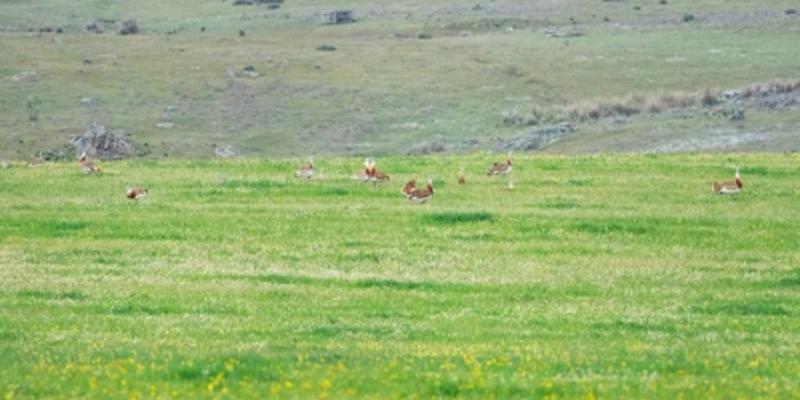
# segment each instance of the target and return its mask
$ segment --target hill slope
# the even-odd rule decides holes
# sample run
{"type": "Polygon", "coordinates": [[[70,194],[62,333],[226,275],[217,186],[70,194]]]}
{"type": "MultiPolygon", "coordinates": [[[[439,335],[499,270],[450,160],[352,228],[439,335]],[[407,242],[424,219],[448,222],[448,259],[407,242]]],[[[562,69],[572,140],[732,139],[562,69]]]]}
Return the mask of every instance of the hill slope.
{"type": "MultiPolygon", "coordinates": [[[[246,155],[306,155],[310,153],[378,154],[451,150],[498,149],[498,144],[539,129],[528,125],[535,109],[553,106],[570,108],[635,94],[646,99],[674,93],[734,89],[779,78],[799,79],[800,51],[796,45],[799,15],[786,13],[794,2],[711,1],[671,0],[663,4],[653,1],[507,1],[403,1],[379,4],[362,1],[324,3],[288,0],[276,10],[263,6],[234,6],[228,1],[195,0],[116,2],[98,0],[5,1],[0,12],[0,157],[26,158],[36,151],[60,148],[94,121],[129,135],[147,157],[213,157],[215,147],[229,146],[246,155]],[[336,9],[353,9],[358,22],[345,25],[324,25],[323,14],[336,9]],[[136,18],[141,32],[126,36],[115,34],[120,19],[136,18]],[[100,24],[103,34],[85,33],[85,25],[96,19],[114,21],[100,24]],[[46,27],[63,30],[63,34],[37,32],[46,27]],[[335,46],[335,51],[318,51],[321,45],[335,46]]],[[[800,121],[795,104],[780,108],[747,108],[744,122],[706,116],[711,110],[701,108],[619,119],[572,121],[576,129],[539,149],[562,153],[611,151],[736,150],[798,150],[797,132],[800,121]]]]}

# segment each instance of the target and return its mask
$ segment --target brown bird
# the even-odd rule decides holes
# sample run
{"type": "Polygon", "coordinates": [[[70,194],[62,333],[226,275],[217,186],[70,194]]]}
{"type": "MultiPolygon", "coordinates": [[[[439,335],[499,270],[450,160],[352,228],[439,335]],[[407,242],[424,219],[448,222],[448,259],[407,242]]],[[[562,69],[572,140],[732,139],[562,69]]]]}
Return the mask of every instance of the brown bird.
{"type": "Polygon", "coordinates": [[[312,156],[309,160],[308,164],[305,165],[300,169],[295,172],[295,178],[301,178],[310,179],[314,176],[316,172],[314,164],[314,157],[312,156]]]}
{"type": "Polygon", "coordinates": [[[412,190],[408,196],[408,200],[421,204],[425,203],[433,197],[434,191],[431,180],[428,180],[427,183],[426,188],[422,189],[417,188],[417,189],[412,190]]]}
{"type": "Polygon", "coordinates": [[[96,173],[103,172],[92,160],[91,162],[85,152],[81,154],[79,160],[79,164],[83,171],[88,174],[96,173]]]}
{"type": "Polygon", "coordinates": [[[28,166],[34,168],[40,167],[45,164],[45,160],[41,157],[41,152],[36,156],[35,156],[28,162],[28,166]]]}
{"type": "Polygon", "coordinates": [[[509,157],[505,162],[497,162],[493,164],[488,173],[489,177],[490,176],[506,175],[512,171],[512,162],[509,157]]]}
{"type": "Polygon", "coordinates": [[[724,195],[727,194],[737,194],[741,192],[743,188],[743,183],[740,174],[738,166],[735,173],[735,178],[736,179],[722,182],[712,181],[712,192],[718,194],[724,195]]]}
{"type": "Polygon", "coordinates": [[[149,193],[148,189],[137,187],[129,187],[126,191],[126,197],[129,199],[138,201],[139,200],[147,196],[149,193]]]}
{"type": "Polygon", "coordinates": [[[411,194],[416,188],[416,179],[412,179],[405,184],[402,190],[402,192],[408,199],[411,194]]]}
{"type": "Polygon", "coordinates": [[[369,181],[376,183],[382,183],[390,181],[390,177],[375,167],[375,163],[374,159],[369,159],[368,162],[367,172],[368,170],[369,181]]]}
{"type": "Polygon", "coordinates": [[[464,168],[461,168],[459,174],[458,183],[459,185],[463,185],[467,182],[466,181],[464,173],[464,168]]]}
{"type": "Polygon", "coordinates": [[[354,179],[355,179],[362,182],[366,182],[370,180],[370,170],[371,166],[370,161],[369,159],[365,159],[364,164],[364,169],[358,171],[354,177],[354,179]]]}
{"type": "Polygon", "coordinates": [[[374,169],[371,177],[371,181],[374,183],[382,183],[390,181],[390,177],[381,171],[376,169],[374,169]]]}

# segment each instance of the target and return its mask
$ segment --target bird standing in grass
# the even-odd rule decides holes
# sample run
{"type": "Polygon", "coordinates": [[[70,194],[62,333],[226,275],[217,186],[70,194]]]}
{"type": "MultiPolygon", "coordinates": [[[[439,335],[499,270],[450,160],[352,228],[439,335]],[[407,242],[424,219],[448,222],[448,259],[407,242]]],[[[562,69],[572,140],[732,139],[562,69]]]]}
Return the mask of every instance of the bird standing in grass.
{"type": "Polygon", "coordinates": [[[149,192],[148,189],[144,188],[136,187],[129,187],[126,191],[126,197],[129,199],[137,201],[147,196],[149,192]]]}
{"type": "Polygon", "coordinates": [[[726,194],[737,194],[741,192],[743,188],[743,183],[740,174],[738,166],[735,172],[735,176],[734,180],[724,181],[722,182],[712,181],[712,191],[713,193],[725,195],[726,194]]]}
{"type": "Polygon", "coordinates": [[[429,179],[425,188],[424,189],[416,188],[411,191],[408,196],[408,200],[421,204],[425,203],[433,197],[434,191],[431,180],[429,179]]]}
{"type": "Polygon", "coordinates": [[[81,154],[79,160],[79,164],[82,170],[87,174],[98,173],[102,171],[93,161],[89,160],[88,156],[85,152],[81,154]]]}
{"type": "Polygon", "coordinates": [[[364,164],[364,169],[359,170],[356,174],[354,178],[355,179],[359,181],[365,182],[369,181],[370,177],[370,170],[371,166],[370,161],[368,158],[364,160],[363,166],[364,164]]]}
{"type": "Polygon", "coordinates": [[[466,182],[466,180],[464,172],[464,168],[461,168],[459,173],[458,184],[460,185],[464,185],[466,182]]]}
{"type": "Polygon", "coordinates": [[[376,183],[382,183],[390,181],[390,177],[375,167],[376,164],[373,158],[367,161],[369,165],[367,168],[369,177],[369,181],[376,183]]]}
{"type": "Polygon", "coordinates": [[[510,157],[504,162],[495,162],[488,172],[488,176],[493,176],[506,175],[512,171],[512,162],[510,157]]]}
{"type": "Polygon", "coordinates": [[[309,162],[300,169],[295,172],[295,178],[301,178],[310,179],[314,176],[316,172],[314,164],[314,158],[313,156],[309,158],[309,162]]]}

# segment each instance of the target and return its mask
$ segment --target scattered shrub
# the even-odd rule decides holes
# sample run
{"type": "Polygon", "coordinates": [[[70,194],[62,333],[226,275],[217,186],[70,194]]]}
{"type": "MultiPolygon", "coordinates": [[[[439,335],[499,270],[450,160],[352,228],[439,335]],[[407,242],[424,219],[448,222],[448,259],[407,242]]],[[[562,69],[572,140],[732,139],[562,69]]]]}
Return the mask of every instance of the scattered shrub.
{"type": "Polygon", "coordinates": [[[122,21],[119,33],[122,35],[131,35],[135,34],[139,32],[139,28],[136,20],[132,19],[129,19],[122,21]]]}
{"type": "Polygon", "coordinates": [[[319,51],[335,51],[337,50],[336,46],[328,44],[324,44],[317,46],[316,50],[317,49],[319,51]]]}
{"type": "MultiPolygon", "coordinates": [[[[719,92],[711,89],[696,93],[676,92],[662,93],[654,96],[632,95],[622,98],[612,98],[604,99],[594,102],[585,102],[562,106],[547,106],[534,105],[528,114],[520,114],[516,109],[505,111],[502,115],[504,126],[523,126],[536,125],[544,123],[554,123],[566,120],[577,121],[588,121],[614,117],[628,117],[642,113],[650,113],[654,114],[672,110],[687,109],[697,106],[709,108],[719,105],[722,101],[719,92]]],[[[795,81],[782,79],[778,79],[766,84],[754,84],[734,92],[736,97],[746,99],[755,96],[763,97],[772,94],[782,94],[800,91],[800,80],[795,81]]],[[[743,116],[743,110],[737,115],[743,116]]]]}
{"type": "Polygon", "coordinates": [[[687,13],[683,15],[682,20],[682,21],[686,23],[691,22],[695,20],[695,18],[693,14],[692,14],[687,13]]]}
{"type": "Polygon", "coordinates": [[[432,39],[432,35],[430,33],[426,32],[420,32],[419,34],[418,32],[417,38],[420,39],[425,40],[432,39]]]}
{"type": "Polygon", "coordinates": [[[701,104],[705,107],[711,107],[719,103],[719,101],[718,96],[709,89],[706,89],[703,94],[701,98],[701,104]]]}
{"type": "Polygon", "coordinates": [[[38,121],[39,117],[39,111],[38,107],[41,102],[36,98],[28,99],[26,104],[28,113],[29,121],[32,122],[38,121]]]}

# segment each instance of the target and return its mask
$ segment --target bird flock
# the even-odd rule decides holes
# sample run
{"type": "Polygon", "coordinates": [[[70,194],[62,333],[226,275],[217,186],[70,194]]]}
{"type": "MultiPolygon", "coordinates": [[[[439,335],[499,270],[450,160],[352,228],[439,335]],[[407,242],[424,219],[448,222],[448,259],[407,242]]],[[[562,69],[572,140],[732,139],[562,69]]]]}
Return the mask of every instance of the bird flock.
{"type": "MultiPolygon", "coordinates": [[[[432,180],[428,179],[423,187],[418,187],[416,178],[406,182],[401,191],[408,201],[419,204],[425,204],[432,198],[435,193],[432,180]]],[[[375,158],[366,158],[363,164],[364,168],[359,170],[353,178],[358,181],[371,183],[375,185],[390,182],[390,176],[377,168],[375,158]]],[[[725,181],[712,181],[711,188],[713,193],[721,195],[734,195],[742,192],[744,186],[738,166],[735,171],[734,179],[725,181]]],[[[514,182],[510,177],[513,167],[510,153],[505,161],[492,163],[488,171],[487,176],[509,176],[505,190],[514,191],[514,182]]],[[[295,171],[294,175],[296,179],[309,180],[318,175],[313,156],[307,162],[295,171]]],[[[102,173],[102,169],[84,152],[78,157],[78,165],[85,174],[97,174],[102,173]]],[[[135,201],[145,198],[149,193],[149,189],[135,186],[126,188],[125,194],[128,199],[135,201]]],[[[37,154],[27,163],[30,168],[37,168],[43,166],[45,161],[41,154],[37,154]]],[[[466,185],[467,181],[463,166],[459,171],[457,183],[461,185],[466,185]]],[[[10,168],[11,163],[0,159],[0,169],[10,168]]]]}

